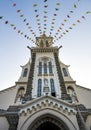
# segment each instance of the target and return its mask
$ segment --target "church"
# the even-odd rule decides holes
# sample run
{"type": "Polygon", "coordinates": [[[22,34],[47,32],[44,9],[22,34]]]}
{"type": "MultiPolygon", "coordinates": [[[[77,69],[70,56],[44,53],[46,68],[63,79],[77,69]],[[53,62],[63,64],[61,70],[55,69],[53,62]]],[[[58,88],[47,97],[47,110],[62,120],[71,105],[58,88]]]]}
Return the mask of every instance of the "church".
{"type": "Polygon", "coordinates": [[[58,47],[58,46],[52,46],[53,38],[44,34],[39,37],[36,37],[36,47],[31,47],[27,46],[30,52],[30,57],[28,63],[27,62],[24,66],[20,66],[22,67],[22,71],[20,76],[17,82],[15,82],[15,86],[13,86],[4,90],[0,91],[0,130],[52,130],[91,130],[91,90],[84,87],[76,84],[76,81],[73,80],[69,72],[68,65],[65,65],[59,58],[59,52],[62,46],[58,47]]]}

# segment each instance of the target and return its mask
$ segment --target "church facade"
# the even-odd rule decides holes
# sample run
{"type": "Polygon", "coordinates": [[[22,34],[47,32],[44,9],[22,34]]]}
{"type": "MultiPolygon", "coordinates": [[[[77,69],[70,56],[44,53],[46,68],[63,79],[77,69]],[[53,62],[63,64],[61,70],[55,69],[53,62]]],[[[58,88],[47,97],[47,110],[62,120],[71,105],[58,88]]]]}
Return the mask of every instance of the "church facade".
{"type": "Polygon", "coordinates": [[[28,63],[23,66],[20,67],[22,67],[22,71],[19,79],[15,84],[15,86],[9,88],[1,91],[0,94],[0,130],[44,130],[48,129],[57,130],[91,130],[91,90],[78,85],[76,83],[72,78],[70,75],[68,68],[70,66],[63,64],[59,58],[59,51],[61,47],[62,46],[58,47],[57,46],[53,47],[51,43],[52,43],[53,39],[51,36],[47,37],[44,33],[41,37],[36,37],[36,41],[37,47],[31,47],[33,48],[28,47],[30,51],[31,55],[31,57],[28,62],[28,63]]]}

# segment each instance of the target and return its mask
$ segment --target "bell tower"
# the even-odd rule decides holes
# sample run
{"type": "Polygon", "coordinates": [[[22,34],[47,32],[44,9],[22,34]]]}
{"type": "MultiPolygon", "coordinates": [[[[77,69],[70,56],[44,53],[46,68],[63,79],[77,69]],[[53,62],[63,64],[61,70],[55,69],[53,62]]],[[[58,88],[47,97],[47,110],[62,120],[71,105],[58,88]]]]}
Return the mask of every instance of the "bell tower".
{"type": "Polygon", "coordinates": [[[42,48],[45,48],[46,46],[46,48],[51,46],[53,42],[53,37],[49,37],[51,36],[47,37],[45,33],[41,36],[40,37],[36,37],[36,45],[42,48]]]}
{"type": "Polygon", "coordinates": [[[64,100],[69,100],[70,102],[70,97],[67,93],[63,77],[61,70],[62,71],[58,56],[59,56],[59,48],[57,47],[53,47],[53,38],[49,36],[48,38],[44,33],[42,36],[38,37],[36,37],[36,43],[37,47],[35,47],[29,48],[31,52],[31,62],[29,74],[28,79],[26,91],[25,98],[26,101],[37,98],[43,96],[47,95],[57,97],[55,98],[60,98],[64,100]]]}

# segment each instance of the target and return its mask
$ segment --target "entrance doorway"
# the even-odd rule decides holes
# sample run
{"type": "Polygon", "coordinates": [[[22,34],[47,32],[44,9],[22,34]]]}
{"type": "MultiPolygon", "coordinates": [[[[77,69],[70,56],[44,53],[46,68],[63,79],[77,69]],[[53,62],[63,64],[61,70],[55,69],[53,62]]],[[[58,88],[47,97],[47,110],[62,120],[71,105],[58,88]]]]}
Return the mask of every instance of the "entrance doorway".
{"type": "Polygon", "coordinates": [[[36,130],[61,130],[58,126],[48,121],[46,122],[45,122],[39,126],[36,130]]]}
{"type": "Polygon", "coordinates": [[[69,129],[65,123],[61,120],[55,116],[48,114],[46,114],[41,116],[37,118],[36,117],[36,121],[35,119],[30,126],[29,126],[27,130],[69,130],[69,129]]]}

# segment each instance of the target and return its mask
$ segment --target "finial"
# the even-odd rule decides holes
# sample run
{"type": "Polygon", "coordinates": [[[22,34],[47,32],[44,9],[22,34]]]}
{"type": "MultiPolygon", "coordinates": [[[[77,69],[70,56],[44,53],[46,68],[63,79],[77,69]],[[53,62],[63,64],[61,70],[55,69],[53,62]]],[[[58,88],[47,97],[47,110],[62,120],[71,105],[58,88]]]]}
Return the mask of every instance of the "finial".
{"type": "Polygon", "coordinates": [[[46,37],[45,31],[43,31],[43,35],[41,36],[46,37]]]}

